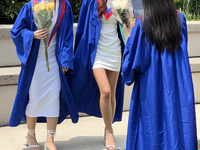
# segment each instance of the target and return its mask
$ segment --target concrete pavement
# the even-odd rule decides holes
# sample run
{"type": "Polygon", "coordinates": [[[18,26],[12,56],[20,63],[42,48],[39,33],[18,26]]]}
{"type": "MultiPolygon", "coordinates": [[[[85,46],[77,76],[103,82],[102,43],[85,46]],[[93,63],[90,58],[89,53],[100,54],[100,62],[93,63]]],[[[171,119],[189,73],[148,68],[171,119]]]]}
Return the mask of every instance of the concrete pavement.
{"type": "MultiPolygon", "coordinates": [[[[63,123],[57,126],[57,134],[55,140],[55,144],[58,150],[104,150],[105,148],[103,144],[104,125],[102,119],[90,116],[80,117],[78,124],[73,124],[70,119],[66,119],[63,123]]],[[[23,124],[16,127],[10,127],[6,126],[4,127],[0,127],[0,150],[28,150],[28,148],[22,144],[24,144],[24,138],[27,132],[27,128],[24,127],[27,126],[23,124]]],[[[127,125],[128,121],[128,116],[129,112],[124,112],[122,120],[123,121],[114,123],[113,128],[114,128],[116,147],[120,150],[125,150],[126,144],[127,125]]],[[[38,123],[36,127],[36,134],[39,144],[43,150],[43,146],[46,139],[46,123],[38,123]]],[[[197,128],[198,137],[200,137],[200,104],[196,105],[197,128]]]]}
{"type": "MultiPolygon", "coordinates": [[[[57,126],[57,134],[55,138],[55,144],[58,150],[104,150],[105,148],[103,142],[104,128],[103,119],[94,117],[88,116],[84,117],[80,117],[78,122],[77,124],[73,124],[70,119],[66,119],[61,124],[57,126]]],[[[25,139],[25,135],[27,134],[27,130],[26,125],[22,124],[17,127],[8,127],[8,126],[0,128],[0,150],[28,150],[28,149],[24,144],[23,146],[25,139]]],[[[119,150],[123,150],[125,149],[126,141],[127,125],[128,119],[128,112],[124,112],[122,121],[114,123],[113,127],[114,129],[116,146],[119,150]]],[[[46,123],[38,123],[36,127],[36,135],[38,142],[42,149],[43,150],[43,146],[46,139],[46,123]]]]}

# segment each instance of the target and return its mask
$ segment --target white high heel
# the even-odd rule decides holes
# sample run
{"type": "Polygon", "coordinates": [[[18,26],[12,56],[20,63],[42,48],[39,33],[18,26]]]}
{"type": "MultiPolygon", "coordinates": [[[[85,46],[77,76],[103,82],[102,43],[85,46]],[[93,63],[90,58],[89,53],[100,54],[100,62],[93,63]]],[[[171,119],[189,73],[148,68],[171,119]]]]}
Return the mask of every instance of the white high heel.
{"type": "Polygon", "coordinates": [[[44,145],[44,150],[48,150],[46,146],[46,141],[44,145]]]}
{"type": "MultiPolygon", "coordinates": [[[[27,135],[25,138],[25,141],[24,145],[26,146],[31,150],[32,148],[36,149],[34,148],[39,148],[36,150],[41,150],[40,146],[38,145],[30,145],[28,144],[27,135]]],[[[35,137],[35,129],[33,130],[28,129],[28,134],[34,137],[35,137]]]]}
{"type": "Polygon", "coordinates": [[[108,150],[115,150],[115,145],[108,145],[106,144],[106,140],[110,138],[113,138],[114,141],[114,134],[113,133],[111,134],[112,133],[107,133],[106,129],[105,127],[104,138],[104,144],[108,150]]]}
{"type": "MultiPolygon", "coordinates": [[[[54,138],[56,135],[56,130],[47,130],[47,139],[49,138],[53,138],[52,137],[54,138]]],[[[44,145],[44,150],[49,150],[46,145],[46,141],[44,145]]]]}

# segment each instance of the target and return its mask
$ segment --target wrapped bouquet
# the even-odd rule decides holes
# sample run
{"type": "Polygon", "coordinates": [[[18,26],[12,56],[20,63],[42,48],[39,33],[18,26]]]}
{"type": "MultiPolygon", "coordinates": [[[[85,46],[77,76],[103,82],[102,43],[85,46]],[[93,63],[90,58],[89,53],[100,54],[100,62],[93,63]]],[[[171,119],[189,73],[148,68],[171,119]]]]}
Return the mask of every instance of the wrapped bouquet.
{"type": "MultiPolygon", "coordinates": [[[[32,0],[33,14],[35,23],[38,29],[47,29],[49,32],[49,29],[52,23],[53,14],[54,6],[54,1],[52,0],[42,0],[44,1],[38,0],[32,0]]],[[[48,54],[48,43],[49,37],[46,37],[48,38],[42,40],[43,45],[44,43],[45,49],[46,64],[46,68],[49,72],[50,71],[49,67],[48,54]]]]}
{"type": "Polygon", "coordinates": [[[111,0],[112,6],[113,11],[115,16],[116,16],[118,21],[123,25],[124,23],[128,28],[131,22],[134,22],[135,18],[134,20],[133,9],[133,8],[132,4],[130,0],[111,0]]]}

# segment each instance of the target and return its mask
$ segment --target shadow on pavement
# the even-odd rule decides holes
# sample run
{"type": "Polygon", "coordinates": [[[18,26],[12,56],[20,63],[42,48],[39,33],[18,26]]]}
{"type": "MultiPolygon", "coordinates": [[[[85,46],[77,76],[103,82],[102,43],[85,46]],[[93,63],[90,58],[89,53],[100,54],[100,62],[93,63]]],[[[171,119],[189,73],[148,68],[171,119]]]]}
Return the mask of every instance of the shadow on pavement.
{"type": "MultiPolygon", "coordinates": [[[[55,144],[58,150],[106,150],[106,149],[103,142],[103,136],[79,136],[77,137],[69,139],[71,140],[65,141],[55,141],[55,144]]],[[[125,142],[126,136],[122,135],[116,135],[115,138],[116,147],[117,149],[115,150],[125,150],[125,142]]],[[[41,150],[43,150],[44,149],[43,144],[44,146],[44,142],[40,142],[39,145],[41,146],[41,150]]],[[[24,148],[21,150],[28,150],[28,148],[24,148]]]]}

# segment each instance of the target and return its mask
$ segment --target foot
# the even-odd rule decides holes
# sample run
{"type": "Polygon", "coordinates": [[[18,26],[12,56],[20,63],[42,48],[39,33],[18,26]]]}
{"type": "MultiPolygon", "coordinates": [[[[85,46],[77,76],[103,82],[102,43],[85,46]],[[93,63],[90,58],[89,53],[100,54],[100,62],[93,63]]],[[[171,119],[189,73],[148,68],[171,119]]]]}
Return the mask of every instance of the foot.
{"type": "Polygon", "coordinates": [[[115,145],[113,132],[111,132],[108,130],[104,131],[106,132],[105,139],[105,145],[108,150],[115,150],[115,145]]]}
{"type": "Polygon", "coordinates": [[[35,136],[31,136],[30,134],[27,134],[27,139],[28,145],[30,150],[41,150],[41,148],[39,146],[38,142],[36,140],[35,136]],[[36,147],[37,146],[39,147],[36,147]]]}
{"type": "Polygon", "coordinates": [[[46,146],[48,149],[49,150],[57,150],[57,149],[54,143],[53,138],[48,138],[46,142],[46,146]]]}

